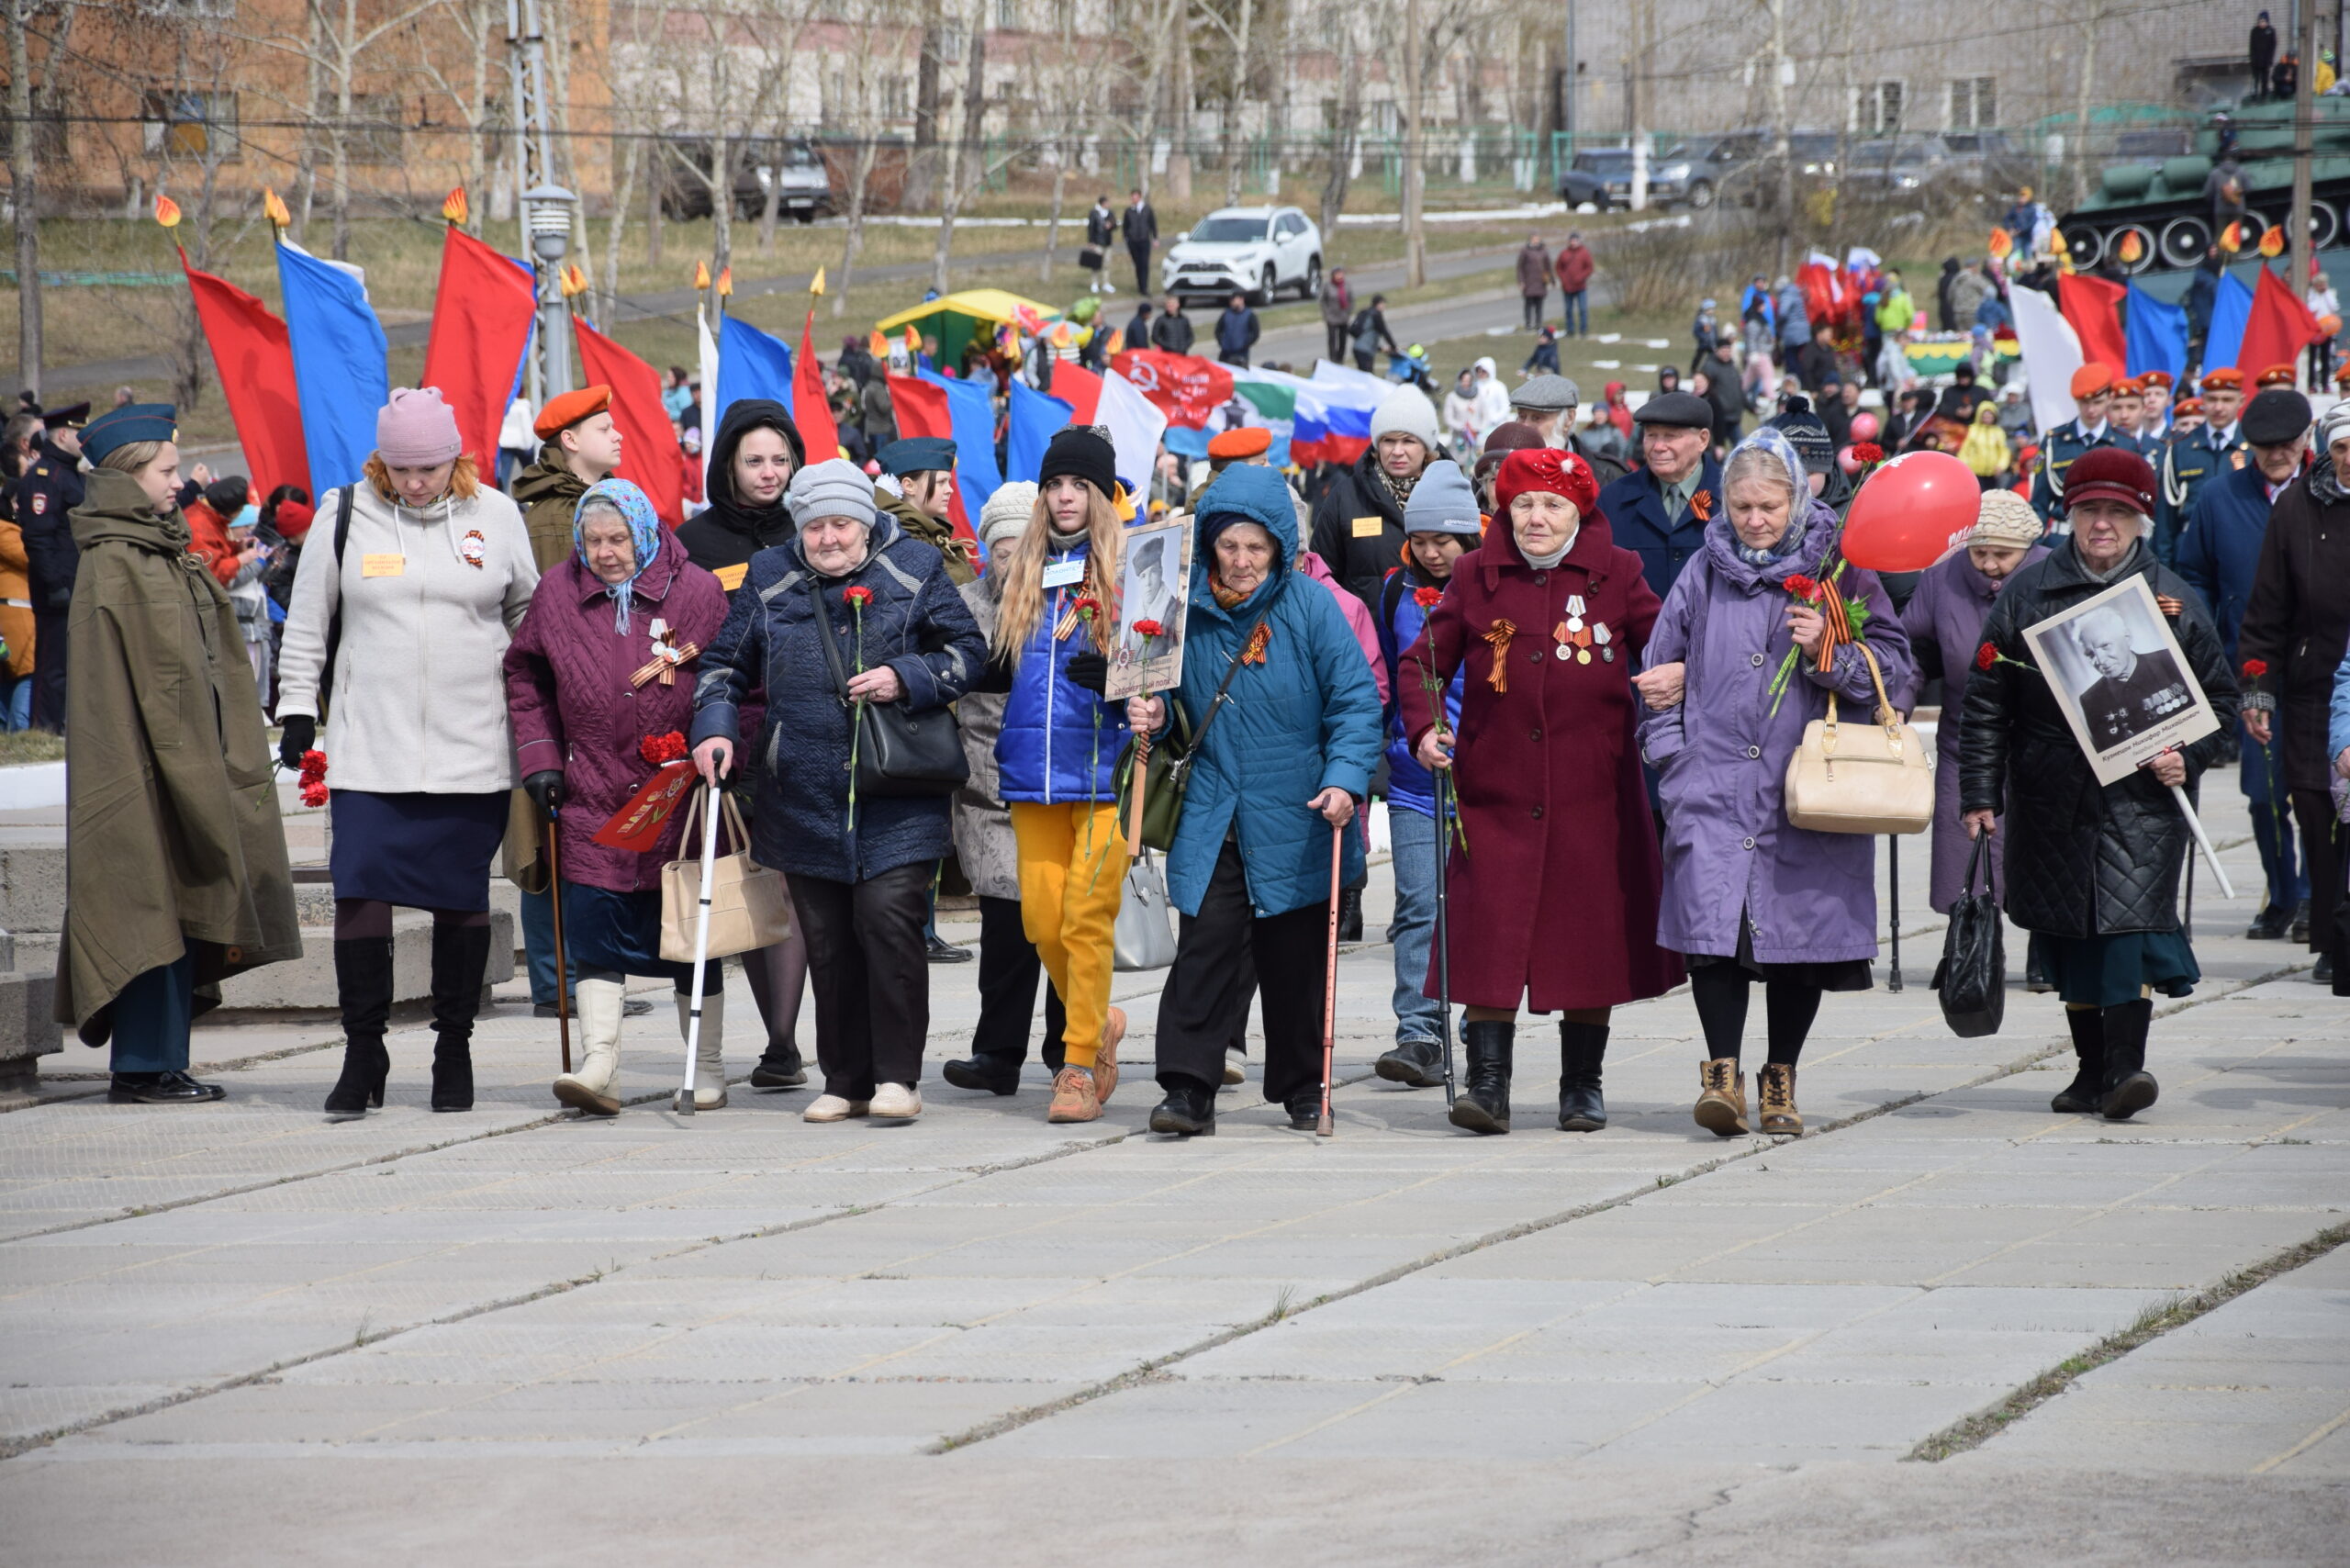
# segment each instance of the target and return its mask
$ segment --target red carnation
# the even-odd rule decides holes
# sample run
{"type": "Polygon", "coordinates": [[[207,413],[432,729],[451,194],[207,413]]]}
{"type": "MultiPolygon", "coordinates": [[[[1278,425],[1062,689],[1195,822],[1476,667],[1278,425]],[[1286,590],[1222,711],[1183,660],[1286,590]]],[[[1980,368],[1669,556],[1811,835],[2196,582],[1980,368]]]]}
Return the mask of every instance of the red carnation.
{"type": "Polygon", "coordinates": [[[313,807],[323,806],[330,794],[325,783],[328,769],[328,761],[325,754],[316,749],[304,751],[298,770],[298,793],[303,805],[313,807]]]}
{"type": "Polygon", "coordinates": [[[1442,599],[1443,589],[1434,587],[1420,587],[1416,589],[1414,594],[1415,603],[1424,610],[1434,609],[1442,599]]]}
{"type": "Polygon", "coordinates": [[[2244,660],[2243,666],[2243,674],[2248,680],[2256,680],[2266,676],[2270,669],[2266,662],[2256,658],[2244,660]]]}
{"type": "Polygon", "coordinates": [[[1884,461],[1886,456],[1883,447],[1873,442],[1861,442],[1853,444],[1850,450],[1856,465],[1864,466],[1878,464],[1884,461]]]}
{"type": "Polygon", "coordinates": [[[1819,593],[1819,585],[1814,578],[1796,573],[1783,579],[1783,588],[1791,595],[1802,599],[1808,600],[1815,599],[1819,593]]]}
{"type": "Polygon", "coordinates": [[[871,603],[874,596],[870,588],[860,585],[852,587],[844,591],[844,603],[854,606],[862,607],[871,603]]]}
{"type": "Polygon", "coordinates": [[[688,749],[682,733],[674,730],[662,734],[646,736],[640,743],[640,756],[649,765],[659,767],[688,756],[688,749]]]}
{"type": "Polygon", "coordinates": [[[1146,638],[1157,638],[1162,634],[1163,627],[1161,622],[1154,619],[1136,621],[1133,627],[1134,632],[1146,638]]]}
{"type": "Polygon", "coordinates": [[[1993,643],[1986,642],[1978,649],[1975,661],[1978,670],[1986,671],[1990,670],[1998,660],[1998,655],[1993,643]]]}

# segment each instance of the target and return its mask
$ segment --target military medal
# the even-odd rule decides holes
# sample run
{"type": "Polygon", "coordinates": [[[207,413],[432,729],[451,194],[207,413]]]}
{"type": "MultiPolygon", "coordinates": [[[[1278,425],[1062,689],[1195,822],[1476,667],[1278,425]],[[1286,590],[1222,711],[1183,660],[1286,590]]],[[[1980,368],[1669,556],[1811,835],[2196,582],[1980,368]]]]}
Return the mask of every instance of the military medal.
{"type": "Polygon", "coordinates": [[[1612,644],[1612,633],[1604,622],[1595,622],[1593,629],[1594,641],[1599,645],[1602,660],[1612,664],[1614,657],[1612,644]]]}
{"type": "Polygon", "coordinates": [[[1584,629],[1583,615],[1586,608],[1583,599],[1579,596],[1570,596],[1566,605],[1567,618],[1564,628],[1571,633],[1580,633],[1584,629]]]}

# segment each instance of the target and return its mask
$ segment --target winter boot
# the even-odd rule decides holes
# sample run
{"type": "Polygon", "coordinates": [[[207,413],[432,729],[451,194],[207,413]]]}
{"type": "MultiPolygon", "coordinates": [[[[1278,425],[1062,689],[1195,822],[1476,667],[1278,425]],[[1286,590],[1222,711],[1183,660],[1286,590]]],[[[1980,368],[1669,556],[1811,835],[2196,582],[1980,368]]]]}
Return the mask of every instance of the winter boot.
{"type": "MultiPolygon", "coordinates": [[[[723,1108],[727,1103],[727,1082],[723,1063],[724,1000],[723,991],[712,991],[702,998],[702,1018],[696,1056],[694,1103],[698,1112],[723,1108]]],[[[682,1041],[690,1028],[690,996],[677,993],[676,1002],[682,1041]]]]}
{"type": "Polygon", "coordinates": [[[557,1077],[552,1090],[560,1103],[593,1115],[617,1116],[621,1105],[612,1091],[617,1075],[624,987],[617,980],[579,979],[574,991],[584,1057],[576,1071],[557,1077]]]}
{"type": "Polygon", "coordinates": [[[432,1014],[436,1035],[430,1107],[436,1112],[461,1112],[472,1109],[475,1096],[469,1043],[478,1012],[491,936],[490,925],[434,924],[431,959],[432,1014]]]}
{"type": "Polygon", "coordinates": [[[1343,943],[1360,943],[1363,938],[1362,888],[1347,888],[1341,890],[1338,928],[1338,939],[1343,943]]]}
{"type": "Polygon", "coordinates": [[[1148,1127],[1152,1133],[1182,1137],[1215,1135],[1214,1088],[1193,1081],[1183,1080],[1169,1087],[1165,1100],[1150,1114],[1148,1127]]]}
{"type": "Polygon", "coordinates": [[[2159,1086],[2143,1066],[2152,1011],[2152,1000],[2143,999],[2101,1010],[2105,1048],[2103,1067],[2104,1094],[2098,1105],[2099,1114],[2107,1120],[2124,1120],[2156,1102],[2159,1086]]]}
{"type": "Polygon", "coordinates": [[[1793,1064],[1767,1063],[1759,1070],[1756,1081],[1760,1131],[1766,1136],[1802,1136],[1803,1121],[1796,1103],[1796,1070],[1793,1064]]]}
{"type": "Polygon", "coordinates": [[[1748,1131],[1743,1076],[1736,1058],[1718,1058],[1701,1064],[1701,1094],[1694,1108],[1694,1119],[1701,1126],[1721,1137],[1744,1136],[1748,1131]]]}
{"type": "Polygon", "coordinates": [[[1440,1087],[1443,1082],[1441,1046],[1435,1040],[1415,1039],[1403,1042],[1376,1059],[1373,1070],[1381,1079],[1416,1088],[1440,1087]]]}
{"type": "Polygon", "coordinates": [[[381,1107],[389,1058],[384,1042],[392,1000],[392,939],[388,937],[357,937],[335,940],[334,954],[340,1012],[346,1045],[340,1078],[324,1103],[324,1108],[334,1120],[360,1119],[370,1106],[381,1107]]]}
{"type": "Polygon", "coordinates": [[[1604,1129],[1608,1121],[1601,1088],[1604,1058],[1611,1026],[1561,1021],[1560,1027],[1561,1057],[1558,1126],[1563,1131],[1586,1132],[1604,1129]]]}
{"type": "Polygon", "coordinates": [[[1472,1021],[1463,1030],[1467,1065],[1466,1084],[1460,1092],[1448,1118],[1452,1125],[1483,1135],[1508,1133],[1510,1119],[1509,1097],[1515,1029],[1515,1022],[1472,1021]]]}
{"type": "MultiPolygon", "coordinates": [[[[948,1059],[944,1065],[941,1077],[951,1086],[966,1090],[983,1091],[1002,1097],[1016,1094],[1020,1084],[1023,1062],[1007,1057],[976,1052],[971,1058],[948,1059]]],[[[754,1082],[759,1081],[755,1072],[754,1082]]]]}
{"type": "Polygon", "coordinates": [[[2104,1089],[2103,1069],[2106,1048],[2106,1037],[2102,1012],[2095,1007],[2066,1007],[2065,1014],[2076,1056],[2076,1071],[2069,1084],[2058,1092],[2050,1103],[2053,1113],[2087,1115],[2097,1112],[2104,1089]]]}
{"type": "Polygon", "coordinates": [[[1289,1118],[1289,1127],[1292,1130],[1310,1132],[1319,1131],[1322,1099],[1320,1084],[1300,1091],[1287,1098],[1284,1107],[1289,1118]]]}

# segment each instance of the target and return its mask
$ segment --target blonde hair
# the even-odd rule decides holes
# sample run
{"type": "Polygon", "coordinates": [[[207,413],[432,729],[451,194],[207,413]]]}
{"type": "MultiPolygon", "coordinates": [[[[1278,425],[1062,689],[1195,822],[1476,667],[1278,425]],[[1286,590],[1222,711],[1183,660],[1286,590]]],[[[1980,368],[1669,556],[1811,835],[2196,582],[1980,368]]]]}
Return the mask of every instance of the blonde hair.
{"type": "Polygon", "coordinates": [[[132,475],[138,474],[158,456],[165,443],[158,441],[140,441],[128,442],[117,447],[96,461],[95,466],[132,475]]]}
{"type": "MultiPolygon", "coordinates": [[[[447,493],[455,499],[463,501],[474,498],[480,487],[476,465],[471,454],[461,454],[453,461],[447,493]]],[[[379,453],[371,453],[362,467],[364,476],[380,498],[388,502],[398,502],[400,498],[386,466],[379,453]]]]}
{"type": "MultiPolygon", "coordinates": [[[[1025,532],[996,554],[991,569],[1002,576],[1002,608],[997,625],[996,653],[1016,667],[1044,612],[1043,571],[1053,530],[1048,505],[1040,490],[1025,532]]],[[[1119,610],[1118,579],[1124,528],[1112,503],[1089,484],[1087,532],[1089,551],[1084,588],[1102,607],[1092,622],[1091,639],[1097,652],[1109,653],[1119,610]]]]}

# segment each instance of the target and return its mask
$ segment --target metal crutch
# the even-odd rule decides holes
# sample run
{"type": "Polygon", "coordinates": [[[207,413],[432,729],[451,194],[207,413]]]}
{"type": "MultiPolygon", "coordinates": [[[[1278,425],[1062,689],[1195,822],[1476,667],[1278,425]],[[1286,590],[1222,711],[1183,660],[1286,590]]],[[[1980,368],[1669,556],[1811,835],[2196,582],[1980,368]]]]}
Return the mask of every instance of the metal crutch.
{"type": "Polygon", "coordinates": [[[696,941],[682,1086],[676,1092],[673,1109],[681,1116],[694,1114],[694,1096],[699,1039],[703,1013],[703,983],[708,957],[711,910],[712,902],[715,850],[720,812],[716,789],[705,782],[701,801],[706,815],[702,846],[696,941]]]}
{"type": "Polygon", "coordinates": [[[1333,1137],[1332,1092],[1335,1039],[1336,968],[1337,953],[1343,835],[1345,824],[1332,824],[1331,890],[1326,952],[1326,972],[1320,1113],[1316,1131],[1318,1137],[1333,1137]]]}

